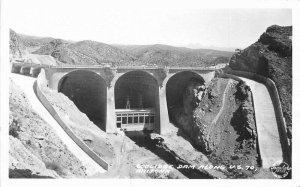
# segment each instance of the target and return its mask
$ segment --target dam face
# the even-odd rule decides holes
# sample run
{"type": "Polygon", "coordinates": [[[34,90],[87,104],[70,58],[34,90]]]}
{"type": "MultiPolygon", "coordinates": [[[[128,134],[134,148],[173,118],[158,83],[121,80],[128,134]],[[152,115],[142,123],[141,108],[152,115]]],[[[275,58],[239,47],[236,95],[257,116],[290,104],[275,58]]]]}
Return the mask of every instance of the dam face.
{"type": "Polygon", "coordinates": [[[100,76],[96,73],[82,70],[78,70],[70,73],[64,76],[60,81],[58,91],[62,93],[67,96],[71,100],[72,100],[79,110],[87,115],[89,119],[95,123],[99,127],[103,130],[105,130],[106,114],[106,102],[107,92],[105,80],[100,76]]]}
{"type": "Polygon", "coordinates": [[[130,103],[130,107],[127,106],[127,108],[143,109],[148,108],[154,108],[157,106],[158,94],[158,84],[154,78],[147,73],[139,71],[134,71],[125,74],[119,78],[115,86],[115,105],[116,109],[126,109],[126,104],[130,103]]]}
{"type": "MultiPolygon", "coordinates": [[[[46,66],[42,67],[45,79],[49,88],[62,93],[72,100],[79,110],[84,113],[100,128],[104,131],[110,133],[114,133],[119,127],[128,131],[135,131],[152,130],[160,134],[168,133],[170,128],[169,113],[168,108],[177,104],[182,101],[183,93],[189,83],[195,81],[201,84],[207,84],[214,78],[216,69],[214,68],[179,68],[135,67],[114,67],[92,66],[46,66]]],[[[16,66],[12,71],[18,71],[16,66]]]]}
{"type": "MultiPolygon", "coordinates": [[[[205,82],[203,78],[198,74],[194,72],[188,71],[183,71],[172,76],[168,81],[166,85],[166,95],[168,111],[169,116],[169,120],[172,122],[174,121],[173,119],[172,110],[183,107],[184,105],[186,106],[190,106],[190,103],[186,104],[184,104],[185,98],[188,93],[186,93],[188,90],[188,86],[192,85],[190,84],[204,85],[205,82]]],[[[197,93],[192,93],[192,95],[196,94],[197,93]]]]}
{"type": "Polygon", "coordinates": [[[199,82],[200,84],[204,84],[205,81],[203,79],[199,74],[192,72],[188,71],[184,71],[176,74],[169,79],[166,86],[166,94],[168,107],[171,106],[169,107],[176,105],[182,105],[182,98],[186,89],[187,86],[192,82],[199,82]]]}
{"type": "Polygon", "coordinates": [[[133,71],[126,73],[119,78],[115,85],[115,100],[116,120],[117,128],[122,128],[130,131],[153,130],[157,127],[159,130],[159,120],[157,119],[157,115],[159,112],[159,87],[157,82],[155,78],[151,75],[145,72],[141,71],[133,71]]]}

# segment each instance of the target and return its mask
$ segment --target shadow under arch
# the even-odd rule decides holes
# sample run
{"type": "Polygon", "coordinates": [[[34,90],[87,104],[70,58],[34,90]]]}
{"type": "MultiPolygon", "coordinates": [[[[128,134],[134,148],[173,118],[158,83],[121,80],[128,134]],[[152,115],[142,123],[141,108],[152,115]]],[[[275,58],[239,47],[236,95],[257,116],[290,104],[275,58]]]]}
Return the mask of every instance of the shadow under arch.
{"type": "Polygon", "coordinates": [[[107,106],[106,108],[107,96],[107,88],[105,80],[98,74],[92,71],[84,70],[75,70],[63,76],[58,85],[58,92],[60,92],[67,96],[71,100],[72,100],[79,110],[87,115],[89,119],[97,125],[101,129],[105,131],[106,124],[106,114],[107,106]]]}
{"type": "Polygon", "coordinates": [[[175,74],[171,77],[169,79],[166,84],[166,95],[169,118],[170,122],[173,122],[172,114],[173,112],[171,111],[175,108],[178,108],[183,106],[183,97],[187,87],[190,85],[188,84],[195,82],[201,84],[201,85],[205,83],[205,81],[202,76],[195,72],[191,71],[182,71],[175,74]]]}
{"type": "MultiPolygon", "coordinates": [[[[159,86],[156,78],[149,73],[145,71],[139,71],[133,70],[135,71],[130,71],[120,76],[116,82],[114,90],[115,94],[115,107],[116,111],[124,109],[130,109],[135,111],[142,110],[146,110],[150,109],[155,111],[156,116],[155,117],[155,129],[159,129],[159,110],[160,112],[159,105],[159,86]]],[[[117,128],[119,126],[117,121],[117,128]]]]}

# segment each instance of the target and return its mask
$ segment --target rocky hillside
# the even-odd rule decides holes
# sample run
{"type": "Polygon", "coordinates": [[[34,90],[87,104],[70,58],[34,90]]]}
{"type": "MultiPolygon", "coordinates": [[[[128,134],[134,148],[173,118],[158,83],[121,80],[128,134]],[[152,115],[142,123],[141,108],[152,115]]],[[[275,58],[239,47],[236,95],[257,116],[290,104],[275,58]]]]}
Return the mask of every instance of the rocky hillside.
{"type": "Polygon", "coordinates": [[[11,57],[16,59],[21,58],[22,58],[26,48],[23,43],[20,37],[17,33],[12,30],[10,30],[10,39],[9,43],[10,51],[10,55],[11,57]]]}
{"type": "Polygon", "coordinates": [[[81,65],[99,65],[104,64],[115,65],[119,65],[132,62],[135,58],[131,55],[120,49],[111,46],[106,44],[93,41],[83,41],[72,43],[65,42],[57,39],[50,42],[46,44],[41,46],[40,48],[33,52],[33,54],[50,55],[56,59],[63,64],[76,65],[80,64],[81,65]]]}
{"type": "Polygon", "coordinates": [[[13,81],[10,81],[10,90],[9,105],[10,109],[9,120],[9,178],[63,178],[82,177],[86,177],[86,169],[82,164],[80,160],[70,152],[52,128],[38,115],[33,111],[25,95],[13,81]]]}
{"type": "Polygon", "coordinates": [[[29,36],[18,34],[14,31],[10,29],[10,40],[9,44],[10,50],[10,63],[14,62],[15,63],[34,63],[38,64],[55,65],[58,63],[56,61],[52,56],[48,55],[41,55],[33,54],[32,52],[36,50],[42,45],[44,45],[49,42],[53,40],[53,38],[42,38],[29,36]]]}
{"type": "MultiPolygon", "coordinates": [[[[197,84],[193,83],[187,86],[183,99],[183,105],[178,104],[177,106],[170,109],[169,112],[172,118],[172,122],[183,131],[184,136],[188,136],[195,148],[207,154],[210,161],[215,165],[225,164],[226,165],[241,165],[245,166],[250,165],[258,167],[257,159],[258,155],[256,147],[256,127],[254,117],[254,111],[250,88],[243,83],[229,79],[215,78],[207,87],[204,92],[197,84]]],[[[231,178],[241,178],[250,177],[256,174],[254,170],[240,172],[236,170],[229,170],[224,173],[231,178]]]]}
{"type": "Polygon", "coordinates": [[[151,65],[164,66],[208,66],[221,63],[227,63],[232,55],[232,52],[221,51],[206,49],[192,49],[181,47],[176,47],[165,45],[158,44],[154,45],[148,45],[116,46],[137,57],[137,61],[135,63],[143,65],[148,65],[153,66],[151,65]]]}
{"type": "Polygon", "coordinates": [[[48,38],[42,38],[18,34],[12,30],[10,30],[10,50],[11,56],[15,59],[23,59],[25,54],[50,55],[56,59],[58,65],[66,64],[71,65],[103,65],[107,64],[113,66],[125,66],[129,65],[132,66],[136,65],[159,66],[208,66],[220,63],[227,63],[233,53],[229,52],[206,49],[193,49],[163,45],[136,45],[132,46],[110,45],[94,41],[85,41],[73,42],[60,39],[48,38]]]}
{"type": "Polygon", "coordinates": [[[235,70],[239,70],[252,72],[260,74],[273,80],[277,87],[283,109],[283,113],[288,127],[288,135],[291,139],[292,117],[292,26],[284,27],[274,25],[267,28],[266,32],[261,35],[258,41],[242,51],[236,54],[231,58],[229,66],[235,70]]]}

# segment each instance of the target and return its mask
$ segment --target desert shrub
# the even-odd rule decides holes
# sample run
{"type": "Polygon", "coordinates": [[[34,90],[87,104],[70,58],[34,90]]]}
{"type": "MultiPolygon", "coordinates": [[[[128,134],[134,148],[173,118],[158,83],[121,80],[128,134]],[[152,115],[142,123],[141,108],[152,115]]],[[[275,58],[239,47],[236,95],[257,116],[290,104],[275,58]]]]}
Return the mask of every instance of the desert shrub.
{"type": "Polygon", "coordinates": [[[61,166],[54,162],[46,162],[45,165],[47,169],[54,170],[57,174],[61,176],[65,176],[66,175],[61,166]]]}
{"type": "Polygon", "coordinates": [[[10,125],[9,126],[9,135],[14,136],[12,137],[18,138],[19,134],[20,130],[21,131],[20,127],[20,123],[17,121],[19,120],[13,119],[10,125]]]}

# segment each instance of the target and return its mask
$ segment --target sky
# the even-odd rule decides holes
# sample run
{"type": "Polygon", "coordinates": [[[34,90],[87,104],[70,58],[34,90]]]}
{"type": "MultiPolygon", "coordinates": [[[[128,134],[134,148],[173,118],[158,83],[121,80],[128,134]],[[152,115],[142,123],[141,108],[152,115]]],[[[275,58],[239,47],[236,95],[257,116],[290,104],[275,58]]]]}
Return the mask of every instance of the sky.
{"type": "Polygon", "coordinates": [[[289,9],[224,9],[201,8],[201,6],[189,8],[180,8],[182,7],[170,8],[160,7],[159,4],[150,6],[139,4],[137,5],[121,3],[117,6],[113,3],[109,4],[105,4],[101,1],[93,0],[66,1],[60,0],[9,0],[10,11],[8,12],[9,26],[18,33],[37,36],[47,36],[75,41],[86,40],[93,40],[110,44],[162,44],[193,47],[202,46],[209,46],[235,48],[244,48],[255,42],[268,26],[275,24],[285,26],[292,25],[292,11],[289,9]]]}

